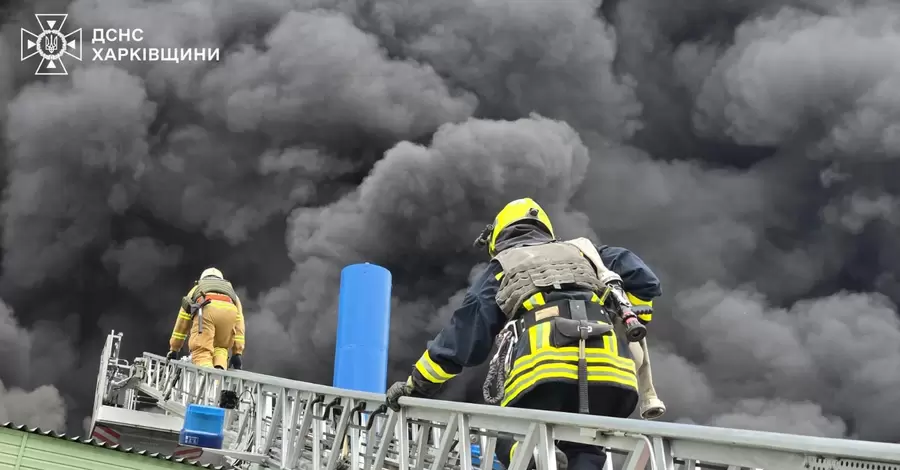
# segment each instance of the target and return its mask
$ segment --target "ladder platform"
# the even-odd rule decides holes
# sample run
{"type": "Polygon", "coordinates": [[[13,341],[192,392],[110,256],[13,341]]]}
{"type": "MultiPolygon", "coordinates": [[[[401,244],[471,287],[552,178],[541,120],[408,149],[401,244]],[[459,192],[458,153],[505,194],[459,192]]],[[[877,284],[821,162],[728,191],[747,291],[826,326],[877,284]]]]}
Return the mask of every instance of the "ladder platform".
{"type": "Polygon", "coordinates": [[[95,418],[97,423],[119,428],[123,427],[168,432],[177,434],[181,431],[183,420],[180,416],[164,414],[103,405],[97,410],[95,418]]]}
{"type": "MultiPolygon", "coordinates": [[[[556,470],[554,439],[604,446],[624,459],[623,470],[670,470],[708,467],[777,470],[838,470],[862,468],[900,470],[900,444],[846,440],[554,412],[402,397],[399,413],[386,409],[383,395],[340,389],[244,371],[221,371],[146,353],[129,364],[118,357],[122,334],[111,333],[101,358],[93,425],[111,414],[98,403],[115,403],[129,411],[139,406],[138,397],[147,397],[159,413],[167,414],[174,420],[183,419],[186,407],[191,404],[218,406],[222,390],[234,391],[238,398],[236,407],[225,412],[223,449],[203,449],[203,453],[222,457],[232,468],[244,470],[275,468],[284,470],[327,469],[492,469],[492,458],[477,459],[479,466],[473,466],[472,444],[478,445],[479,456],[493,456],[497,437],[511,437],[519,441],[516,457],[509,470],[523,470],[533,454],[541,470],[556,470]]],[[[151,427],[164,423],[151,418],[144,425],[151,427]]]]}

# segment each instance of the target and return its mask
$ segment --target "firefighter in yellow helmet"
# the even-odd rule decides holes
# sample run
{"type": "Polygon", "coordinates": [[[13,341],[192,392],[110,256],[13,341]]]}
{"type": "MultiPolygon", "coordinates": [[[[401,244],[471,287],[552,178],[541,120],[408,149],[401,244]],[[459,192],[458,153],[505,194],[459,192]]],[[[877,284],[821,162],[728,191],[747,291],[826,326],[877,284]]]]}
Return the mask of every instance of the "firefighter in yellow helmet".
{"type": "MultiPolygon", "coordinates": [[[[639,257],[625,248],[597,245],[584,238],[566,241],[556,240],[552,224],[546,212],[531,198],[510,201],[475,242],[486,247],[492,262],[476,277],[449,323],[428,345],[406,381],[393,384],[386,394],[386,403],[393,409],[399,409],[399,399],[404,396],[433,397],[445,382],[462,372],[463,368],[479,365],[488,359],[496,336],[499,346],[488,377],[502,368],[498,397],[490,394],[490,381],[485,384],[485,400],[503,406],[621,417],[628,417],[637,406],[639,394],[634,361],[629,350],[628,334],[616,334],[612,312],[621,317],[624,310],[618,303],[629,304],[631,319],[639,318],[638,332],[651,318],[653,299],[661,295],[659,279],[639,257]],[[587,400],[580,400],[580,391],[586,392],[587,400]]],[[[570,470],[602,469],[606,459],[605,451],[598,447],[560,441],[557,446],[558,463],[570,470]]],[[[517,446],[512,441],[500,439],[497,446],[497,457],[508,467],[517,446]]]]}
{"type": "Polygon", "coordinates": [[[169,344],[170,348],[167,359],[176,358],[190,329],[189,347],[192,361],[195,365],[224,369],[230,364],[230,369],[241,369],[245,342],[244,338],[245,326],[241,302],[231,283],[225,280],[221,271],[212,267],[203,271],[200,277],[194,286],[183,299],[169,344]],[[229,349],[232,354],[229,362],[229,349]]]}

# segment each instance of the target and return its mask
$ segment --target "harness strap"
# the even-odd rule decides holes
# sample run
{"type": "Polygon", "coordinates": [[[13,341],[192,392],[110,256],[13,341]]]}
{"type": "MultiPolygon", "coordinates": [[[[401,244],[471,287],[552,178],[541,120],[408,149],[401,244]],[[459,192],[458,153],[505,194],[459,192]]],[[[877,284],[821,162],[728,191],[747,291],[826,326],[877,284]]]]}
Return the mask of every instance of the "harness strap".
{"type": "Polygon", "coordinates": [[[568,303],[571,320],[578,321],[580,335],[578,343],[579,349],[578,374],[579,406],[579,412],[583,414],[589,414],[588,374],[585,350],[587,337],[591,327],[588,323],[588,319],[586,311],[586,303],[583,301],[569,301],[568,303]]]}
{"type": "Polygon", "coordinates": [[[565,302],[568,308],[569,318],[573,320],[587,322],[588,318],[586,310],[586,302],[582,300],[570,300],[565,302]]]}
{"type": "Polygon", "coordinates": [[[198,319],[198,333],[202,333],[203,329],[203,307],[211,302],[213,300],[207,296],[216,294],[208,294],[201,292],[196,301],[192,301],[189,303],[191,316],[194,317],[195,315],[198,319]]]}

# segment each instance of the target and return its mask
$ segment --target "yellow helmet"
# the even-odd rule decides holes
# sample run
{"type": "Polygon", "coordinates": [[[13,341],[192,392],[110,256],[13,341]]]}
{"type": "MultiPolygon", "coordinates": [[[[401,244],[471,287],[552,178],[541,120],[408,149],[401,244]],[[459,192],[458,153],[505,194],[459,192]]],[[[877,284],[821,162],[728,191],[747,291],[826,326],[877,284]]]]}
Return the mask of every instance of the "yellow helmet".
{"type": "Polygon", "coordinates": [[[496,243],[499,233],[514,223],[526,220],[533,221],[543,226],[549,233],[551,237],[555,238],[553,227],[549,217],[539,204],[530,198],[521,198],[513,201],[509,203],[499,212],[495,218],[491,228],[492,230],[488,245],[488,249],[491,256],[496,256],[496,243]]]}
{"type": "Polygon", "coordinates": [[[222,272],[218,268],[211,267],[204,270],[201,274],[200,279],[211,277],[220,279],[224,279],[222,272]]]}

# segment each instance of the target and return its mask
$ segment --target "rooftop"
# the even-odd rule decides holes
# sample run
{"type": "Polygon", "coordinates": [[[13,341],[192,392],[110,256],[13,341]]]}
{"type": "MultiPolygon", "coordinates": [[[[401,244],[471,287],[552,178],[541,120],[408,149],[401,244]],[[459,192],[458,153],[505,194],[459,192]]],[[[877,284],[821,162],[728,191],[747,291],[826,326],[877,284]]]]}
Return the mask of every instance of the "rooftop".
{"type": "Polygon", "coordinates": [[[230,467],[218,466],[214,466],[210,464],[203,464],[194,460],[189,460],[159,453],[151,453],[145,450],[136,449],[132,447],[126,448],[117,444],[113,445],[102,442],[95,439],[84,439],[78,436],[70,437],[65,434],[60,434],[53,431],[44,431],[39,428],[29,428],[23,425],[16,425],[9,422],[3,423],[3,428],[26,433],[39,435],[52,438],[108,450],[110,451],[138,455],[151,459],[156,459],[184,465],[188,467],[202,468],[212,470],[225,470],[230,467]]]}

